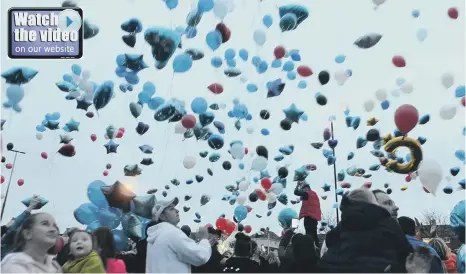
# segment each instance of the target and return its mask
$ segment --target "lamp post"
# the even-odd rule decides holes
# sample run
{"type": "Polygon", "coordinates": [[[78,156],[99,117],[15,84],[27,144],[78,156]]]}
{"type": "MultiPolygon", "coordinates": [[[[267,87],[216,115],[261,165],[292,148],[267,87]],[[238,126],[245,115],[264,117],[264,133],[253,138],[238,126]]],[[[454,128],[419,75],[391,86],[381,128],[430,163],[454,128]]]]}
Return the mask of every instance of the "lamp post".
{"type": "MultiPolygon", "coordinates": [[[[334,185],[335,201],[336,205],[338,202],[338,196],[336,191],[337,189],[337,179],[336,164],[336,160],[334,164],[333,163],[334,177],[334,185]]],[[[334,132],[333,121],[331,121],[331,139],[334,140],[334,132]]],[[[339,223],[339,210],[337,205],[336,210],[336,215],[337,223],[339,223]]],[[[332,150],[334,158],[335,156],[335,148],[333,146],[332,150]]]]}
{"type": "Polygon", "coordinates": [[[10,176],[7,187],[4,200],[2,206],[1,212],[0,221],[3,219],[3,215],[5,210],[5,208],[7,201],[8,196],[11,184],[11,182],[14,172],[14,170],[16,166],[16,162],[18,154],[26,154],[25,152],[12,149],[8,150],[11,151],[15,153],[14,161],[13,162],[13,166],[11,170],[10,176]]]}

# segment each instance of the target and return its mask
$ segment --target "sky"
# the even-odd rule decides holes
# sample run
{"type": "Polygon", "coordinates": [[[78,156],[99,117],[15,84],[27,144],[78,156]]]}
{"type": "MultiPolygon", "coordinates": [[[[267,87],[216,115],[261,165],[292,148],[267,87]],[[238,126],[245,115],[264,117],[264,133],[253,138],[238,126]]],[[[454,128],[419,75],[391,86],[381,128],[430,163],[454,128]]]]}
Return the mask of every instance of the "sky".
{"type": "MultiPolygon", "coordinates": [[[[310,142],[321,142],[324,128],[329,127],[329,116],[336,115],[334,125],[335,137],[339,142],[336,148],[336,171],[355,165],[367,169],[379,161],[369,153],[373,144],[356,150],[356,139],[367,132],[366,120],[374,116],[381,121],[375,126],[383,134],[392,132],[395,127],[393,115],[397,107],[403,104],[414,104],[421,115],[430,114],[432,119],[425,125],[418,125],[409,135],[413,137],[424,136],[428,141],[422,146],[424,158],[439,161],[443,170],[443,179],[435,196],[424,192],[419,179],[405,184],[405,175],[389,173],[382,168],[369,179],[346,176],[345,181],[357,187],[368,181],[373,183],[373,189],[389,184],[393,191],[391,197],[400,208],[399,215],[419,217],[423,211],[431,209],[447,214],[457,202],[464,198],[464,190],[447,195],[441,189],[447,185],[457,188],[457,182],[464,177],[464,164],[455,157],[455,150],[464,149],[464,108],[455,97],[455,88],[465,82],[465,43],[464,0],[437,1],[387,1],[375,10],[371,0],[345,1],[328,0],[272,1],[235,0],[235,9],[223,20],[232,32],[232,39],[213,53],[206,45],[205,36],[219,21],[211,12],[204,16],[198,27],[198,35],[193,39],[183,38],[183,49],[196,48],[205,52],[205,58],[194,63],[190,71],[173,76],[172,61],[162,70],[155,69],[149,45],[144,42],[143,34],[138,34],[136,46],[131,48],[122,43],[120,24],[132,17],[140,18],[145,28],[155,26],[175,27],[186,24],[186,15],[197,2],[193,0],[180,1],[179,8],[169,12],[162,0],[84,0],[79,2],[86,19],[100,27],[100,34],[84,42],[84,56],[78,60],[11,60],[4,53],[1,60],[2,72],[13,66],[26,66],[39,70],[38,75],[24,87],[26,94],[21,104],[24,112],[16,113],[2,108],[1,117],[7,121],[2,132],[3,154],[12,163],[14,155],[5,149],[7,143],[12,142],[16,148],[28,154],[18,156],[2,224],[25,210],[20,201],[37,193],[50,201],[41,211],[52,213],[61,229],[81,225],[73,218],[73,212],[80,204],[88,202],[86,187],[91,182],[99,179],[110,185],[118,180],[131,185],[135,194],[142,195],[149,189],[158,188],[157,199],[164,199],[161,194],[165,185],[171,186],[166,199],[191,194],[193,199],[186,203],[192,207],[188,213],[181,212],[181,225],[187,224],[194,228],[195,211],[201,214],[202,224],[213,223],[222,212],[231,218],[235,207],[221,200],[226,191],[224,187],[243,177],[252,180],[259,172],[248,171],[253,157],[247,155],[243,161],[246,167],[243,171],[227,152],[228,143],[241,139],[251,152],[259,145],[266,146],[270,155],[267,169],[274,177],[278,166],[290,164],[287,190],[289,200],[294,199],[293,171],[305,164],[314,164],[318,167],[306,180],[319,195],[325,195],[321,187],[325,182],[333,186],[326,200],[320,199],[323,214],[334,212],[333,166],[328,166],[322,152],[311,147],[310,142]],[[156,96],[167,98],[175,97],[186,102],[187,110],[191,113],[190,102],[196,97],[203,97],[210,103],[227,104],[226,109],[215,112],[216,118],[226,125],[225,146],[220,152],[222,156],[216,164],[200,158],[198,153],[203,150],[212,151],[205,142],[198,142],[193,138],[183,141],[183,136],[174,133],[175,123],[155,122],[152,111],[146,105],[139,119],[132,118],[128,105],[135,101],[145,81],[151,81],[157,86],[156,96]],[[257,74],[250,60],[246,63],[238,59],[237,63],[250,83],[261,85],[257,93],[248,93],[239,78],[228,78],[209,64],[213,56],[223,57],[226,48],[247,49],[250,57],[256,55],[270,63],[273,59],[273,50],[278,44],[290,49],[300,49],[302,64],[311,67],[315,74],[307,79],[308,85],[304,90],[296,88],[299,80],[289,81],[280,69],[269,69],[264,75],[257,74]],[[115,82],[115,98],[92,119],[87,118],[84,111],[76,109],[76,102],[63,99],[65,95],[55,85],[75,62],[91,72],[91,80],[100,83],[110,80],[115,82]],[[43,140],[36,140],[36,127],[50,112],[60,112],[62,126],[72,118],[80,122],[79,131],[71,133],[77,154],[69,159],[58,154],[61,130],[44,132],[43,140]],[[123,53],[141,53],[149,67],[139,73],[141,80],[132,92],[122,93],[117,86],[125,80],[114,75],[116,56],[123,53]],[[310,16],[294,31],[282,33],[279,28],[278,5],[301,4],[309,8],[310,16]],[[135,178],[124,177],[124,165],[139,163],[145,156],[137,148],[145,143],[154,147],[154,165],[143,167],[143,173],[135,178]],[[283,110],[293,103],[307,114],[308,121],[293,125],[291,130],[283,131],[279,125],[284,116],[283,110]],[[116,154],[107,154],[104,145],[105,127],[112,125],[127,128],[124,137],[115,141],[120,145],[116,154]],[[236,98],[246,105],[253,119],[244,123],[238,132],[234,127],[235,120],[226,116],[236,98]],[[274,24],[267,32],[267,42],[259,48],[253,41],[253,30],[264,29],[261,18],[268,13],[273,16],[274,24]],[[265,82],[281,78],[288,84],[280,97],[266,99],[265,82]],[[383,37],[375,47],[365,50],[357,48],[352,42],[368,33],[380,33],[383,37]],[[345,126],[344,106],[348,107],[353,115],[361,116],[361,126],[356,131],[345,126]],[[413,93],[392,97],[390,91],[399,89],[396,82],[401,77],[414,86],[413,93]],[[446,104],[457,104],[458,113],[452,120],[441,120],[439,110],[446,104]],[[279,164],[273,160],[280,146],[295,145],[294,153],[279,164]],[[332,76],[338,69],[351,69],[353,74],[344,85],[338,85],[332,76]],[[391,106],[383,111],[375,96],[377,89],[387,89],[391,106]],[[327,69],[331,75],[331,81],[323,87],[318,83],[317,73],[327,69]],[[454,86],[447,90],[440,82],[444,73],[454,74],[454,86]],[[186,156],[195,156],[198,162],[192,170],[184,169],[182,162],[186,156]],[[134,131],[138,121],[150,124],[150,130],[141,137],[134,131]],[[224,92],[219,95],[212,94],[206,87],[215,82],[223,84],[224,92]],[[394,55],[402,55],[408,64],[403,68],[396,68],[391,61],[394,55]],[[319,106],[314,99],[317,92],[325,94],[329,100],[327,106],[319,106]],[[446,16],[449,7],[457,7],[461,14],[456,21],[446,16]],[[453,166],[461,166],[461,172],[449,181],[445,178],[453,166]],[[376,106],[372,112],[366,112],[363,107],[365,100],[375,100],[376,106]],[[417,41],[416,32],[423,27],[429,33],[423,42],[417,41]],[[195,174],[205,176],[202,183],[185,184],[186,179],[194,179],[195,174]],[[212,197],[210,203],[201,207],[199,201],[204,193],[212,197]],[[261,109],[269,110],[271,117],[268,121],[258,117],[261,109]],[[337,64],[334,60],[339,53],[347,56],[344,64],[337,64]],[[229,172],[223,169],[221,163],[230,160],[234,166],[229,172]],[[112,166],[107,177],[101,175],[109,162],[112,166]],[[175,177],[182,184],[177,188],[169,182],[175,177]],[[268,128],[270,136],[260,135],[261,128],[268,128]],[[355,153],[354,160],[347,161],[346,156],[351,151],[355,153]],[[411,14],[415,8],[421,15],[414,19],[411,14]],[[97,134],[97,142],[90,141],[90,134],[97,134]],[[49,154],[47,161],[41,158],[42,151],[49,154]],[[25,183],[20,188],[16,183],[21,177],[25,183]],[[207,175],[206,169],[211,167],[214,177],[207,175]],[[255,130],[251,135],[246,132],[249,126],[255,130]],[[407,191],[401,191],[400,186],[408,186],[407,191]]],[[[281,232],[276,217],[285,206],[279,203],[267,218],[267,202],[249,203],[254,209],[242,223],[252,225],[254,230],[267,226],[276,233],[281,232]],[[262,214],[261,220],[255,214],[262,214]]],[[[33,6],[42,7],[60,6],[62,2],[53,0],[28,1],[1,0],[2,52],[7,50],[7,10],[11,7],[33,6]]],[[[2,173],[9,182],[10,172],[2,163],[2,173]]],[[[7,86],[2,78],[2,101],[7,86]]],[[[247,192],[261,187],[252,183],[247,192]]],[[[300,205],[287,205],[299,211],[300,205]]],[[[2,196],[6,190],[7,182],[2,187],[2,196]]],[[[401,149],[400,156],[408,151],[401,149]]]]}

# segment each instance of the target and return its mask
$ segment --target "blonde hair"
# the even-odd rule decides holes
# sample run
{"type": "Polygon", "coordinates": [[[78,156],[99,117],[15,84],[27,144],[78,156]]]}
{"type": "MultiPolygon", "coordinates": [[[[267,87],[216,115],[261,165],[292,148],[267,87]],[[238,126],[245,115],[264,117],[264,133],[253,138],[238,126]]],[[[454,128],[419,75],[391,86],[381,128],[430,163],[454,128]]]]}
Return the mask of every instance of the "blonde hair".
{"type": "Polygon", "coordinates": [[[360,188],[352,190],[346,196],[349,200],[373,204],[378,205],[378,203],[375,196],[371,191],[366,188],[360,188]]]}

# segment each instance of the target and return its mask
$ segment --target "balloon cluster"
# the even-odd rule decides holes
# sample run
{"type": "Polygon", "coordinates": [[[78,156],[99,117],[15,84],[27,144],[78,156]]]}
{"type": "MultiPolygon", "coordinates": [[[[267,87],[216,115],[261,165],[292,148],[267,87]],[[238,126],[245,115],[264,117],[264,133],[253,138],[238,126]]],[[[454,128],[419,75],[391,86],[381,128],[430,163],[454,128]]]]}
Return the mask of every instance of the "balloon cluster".
{"type": "Polygon", "coordinates": [[[16,112],[20,112],[23,110],[19,104],[24,98],[24,89],[21,85],[28,83],[30,81],[37,75],[38,71],[31,68],[25,67],[14,67],[2,73],[1,76],[5,79],[7,84],[11,84],[7,87],[6,94],[7,100],[3,103],[3,107],[8,109],[11,108],[16,112]]]}
{"type": "Polygon", "coordinates": [[[127,34],[122,36],[122,39],[125,44],[132,48],[134,48],[134,47],[136,43],[136,34],[142,32],[143,27],[142,24],[140,20],[136,18],[132,18],[128,20],[121,24],[121,29],[126,32],[129,34],[127,34]]]}

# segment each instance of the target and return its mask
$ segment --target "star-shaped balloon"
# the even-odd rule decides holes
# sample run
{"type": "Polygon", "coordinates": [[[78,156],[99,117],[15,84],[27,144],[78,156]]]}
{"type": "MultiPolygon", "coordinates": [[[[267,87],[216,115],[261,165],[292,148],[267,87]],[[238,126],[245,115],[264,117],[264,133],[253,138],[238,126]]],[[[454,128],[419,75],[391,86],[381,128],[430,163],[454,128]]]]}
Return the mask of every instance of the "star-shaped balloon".
{"type": "Polygon", "coordinates": [[[141,174],[142,173],[142,169],[139,168],[137,164],[133,165],[126,165],[124,168],[124,172],[125,176],[129,176],[133,177],[141,174]]]}
{"type": "Polygon", "coordinates": [[[125,212],[130,212],[130,202],[137,196],[133,192],[129,191],[121,182],[117,181],[113,185],[109,186],[102,186],[101,189],[108,202],[109,206],[121,209],[125,212]]]}
{"type": "Polygon", "coordinates": [[[331,191],[330,190],[331,186],[329,184],[325,183],[322,187],[322,188],[324,191],[325,192],[331,191]]]}
{"type": "Polygon", "coordinates": [[[45,120],[47,121],[43,121],[42,124],[47,128],[51,130],[55,130],[59,128],[59,121],[49,120],[45,120]]]}
{"type": "Polygon", "coordinates": [[[294,179],[294,181],[304,181],[307,177],[309,173],[305,166],[303,166],[298,169],[295,170],[294,179]]]}
{"type": "Polygon", "coordinates": [[[294,103],[292,105],[286,109],[283,110],[285,114],[286,118],[296,123],[300,123],[299,122],[300,117],[304,114],[304,111],[298,109],[294,103]]]}
{"type": "Polygon", "coordinates": [[[143,225],[141,221],[138,217],[133,214],[129,213],[127,213],[122,217],[121,224],[124,232],[128,237],[132,237],[141,238],[142,236],[142,231],[143,225]]]}
{"type": "Polygon", "coordinates": [[[132,212],[137,215],[146,218],[151,219],[152,214],[151,212],[156,202],[156,198],[155,195],[146,195],[142,196],[136,196],[130,203],[132,212]]]}
{"type": "Polygon", "coordinates": [[[113,140],[109,140],[109,142],[103,146],[106,148],[107,152],[107,154],[113,153],[117,153],[117,149],[119,145],[120,144],[116,144],[113,140]]]}
{"type": "Polygon", "coordinates": [[[73,139],[72,137],[67,134],[62,134],[58,135],[60,136],[60,143],[67,144],[69,144],[73,139]]]}
{"type": "Polygon", "coordinates": [[[142,54],[125,54],[125,61],[124,66],[133,71],[137,72],[146,68],[148,68],[148,65],[144,62],[142,54]]]}
{"type": "Polygon", "coordinates": [[[149,145],[142,145],[140,146],[139,147],[139,148],[143,153],[148,154],[152,154],[153,150],[153,147],[149,145]]]}
{"type": "Polygon", "coordinates": [[[153,158],[144,158],[140,163],[140,164],[148,166],[153,164],[155,162],[151,159],[153,158]]]}
{"type": "Polygon", "coordinates": [[[92,104],[93,103],[87,100],[83,97],[84,98],[77,98],[76,100],[77,104],[76,108],[79,109],[81,109],[87,111],[90,105],[91,106],[92,104]]]}
{"type": "Polygon", "coordinates": [[[79,128],[80,122],[76,121],[73,119],[72,119],[67,123],[66,123],[63,129],[67,132],[79,131],[79,128]]]}
{"type": "Polygon", "coordinates": [[[26,84],[27,83],[31,80],[37,75],[38,71],[34,69],[26,67],[14,67],[2,73],[1,75],[6,81],[6,83],[16,85],[26,84]]]}

